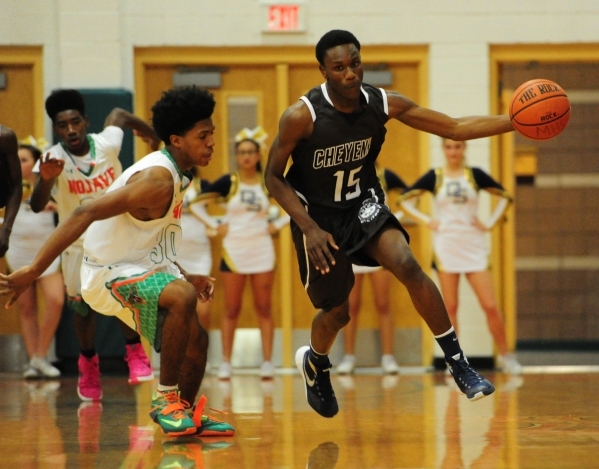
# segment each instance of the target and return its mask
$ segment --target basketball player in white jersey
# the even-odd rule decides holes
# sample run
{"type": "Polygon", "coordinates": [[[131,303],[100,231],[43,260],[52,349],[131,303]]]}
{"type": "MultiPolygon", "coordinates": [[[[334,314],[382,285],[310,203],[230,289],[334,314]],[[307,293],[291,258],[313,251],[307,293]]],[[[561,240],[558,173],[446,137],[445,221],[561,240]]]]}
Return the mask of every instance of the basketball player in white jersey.
{"type": "Polygon", "coordinates": [[[82,298],[97,312],[115,317],[146,337],[160,354],[161,370],[158,387],[151,404],[150,416],[167,435],[230,436],[235,432],[230,425],[203,414],[206,400],[203,396],[193,410],[188,403],[194,403],[204,374],[209,334],[200,324],[196,312],[197,300],[207,301],[212,297],[214,286],[210,277],[185,273],[175,264],[180,240],[184,192],[191,181],[191,165],[205,166],[210,162],[214,145],[212,115],[215,103],[211,94],[194,86],[167,91],[152,108],[154,128],[166,147],[146,156],[125,171],[104,195],[75,209],[67,219],[62,221],[31,264],[8,275],[0,275],[0,293],[13,293],[7,304],[12,304],[25,288],[43,272],[49,263],[87,230],[81,274],[82,298]]]}
{"type": "MultiPolygon", "coordinates": [[[[39,178],[31,197],[31,208],[36,213],[44,209],[52,193],[57,203],[59,220],[64,220],[79,206],[90,202],[105,193],[114,180],[121,174],[122,168],[118,157],[122,144],[124,128],[131,128],[144,138],[153,142],[153,147],[157,148],[159,141],[152,127],[133,115],[119,108],[114,109],[105,120],[104,130],[98,134],[88,134],[86,129],[89,124],[85,111],[83,96],[78,91],[65,89],[53,92],[46,100],[46,110],[53,123],[53,130],[61,141],[50,149],[34,168],[34,172],[39,172],[39,178]]],[[[74,314],[74,325],[80,348],[79,365],[78,395],[84,401],[99,401],[103,395],[100,382],[99,359],[94,347],[95,325],[95,314],[81,297],[80,273],[83,251],[84,234],[62,253],[62,268],[69,305],[74,314]]],[[[154,378],[153,373],[148,359],[140,342],[139,334],[123,324],[123,330],[127,342],[125,359],[129,366],[129,383],[134,384],[154,378]]]]}

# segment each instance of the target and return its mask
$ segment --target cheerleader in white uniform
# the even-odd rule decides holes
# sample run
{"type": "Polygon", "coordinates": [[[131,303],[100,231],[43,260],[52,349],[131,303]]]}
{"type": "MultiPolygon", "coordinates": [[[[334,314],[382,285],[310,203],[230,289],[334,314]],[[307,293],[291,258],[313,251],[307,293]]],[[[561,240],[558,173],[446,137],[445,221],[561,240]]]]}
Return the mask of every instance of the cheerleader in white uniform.
{"type": "MultiPolygon", "coordinates": [[[[393,279],[393,274],[379,266],[375,267],[352,265],[355,276],[355,283],[350,293],[349,300],[349,312],[351,320],[343,330],[344,338],[344,350],[345,354],[337,368],[338,374],[348,374],[353,372],[355,367],[355,345],[358,326],[358,318],[360,310],[363,280],[368,274],[370,278],[374,302],[379,318],[379,327],[381,338],[382,351],[381,364],[382,369],[385,374],[395,374],[399,372],[399,367],[393,355],[394,328],[394,320],[390,307],[390,290],[393,279]]],[[[377,165],[377,173],[383,189],[386,195],[392,191],[403,192],[407,187],[403,180],[391,170],[383,168],[377,165]]],[[[395,214],[399,218],[403,215],[401,211],[395,214]]]]}
{"type": "Polygon", "coordinates": [[[447,163],[443,168],[432,169],[412,185],[401,197],[403,207],[405,211],[426,224],[433,230],[433,251],[442,293],[450,319],[457,333],[458,288],[460,274],[464,274],[472,287],[486,315],[489,328],[499,350],[498,365],[505,371],[518,374],[522,369],[515,356],[508,351],[503,320],[496,302],[492,277],[489,267],[489,250],[486,240],[486,234],[502,217],[512,199],[500,184],[479,168],[466,166],[464,161],[466,142],[443,139],[443,148],[447,163]],[[482,189],[501,198],[489,220],[484,224],[478,217],[478,192],[482,189]],[[434,196],[437,218],[430,217],[418,210],[406,200],[420,195],[425,192],[431,192],[434,196]]]}
{"type": "MultiPolygon", "coordinates": [[[[237,142],[235,147],[238,169],[236,173],[223,176],[210,185],[200,197],[201,202],[218,199],[226,201],[226,214],[222,222],[217,227],[218,234],[223,236],[222,260],[220,268],[222,275],[225,293],[225,313],[221,327],[223,348],[223,361],[218,372],[219,379],[229,379],[231,375],[231,359],[234,335],[242,305],[242,297],[246,278],[250,277],[254,298],[254,305],[258,318],[262,341],[263,362],[260,371],[261,378],[268,379],[274,377],[275,370],[272,361],[272,351],[274,335],[274,325],[271,308],[271,299],[274,280],[275,255],[272,236],[290,221],[287,215],[269,221],[270,197],[264,185],[260,164],[260,144],[252,139],[246,138],[237,142]]],[[[207,224],[214,226],[214,220],[206,219],[207,224]]]]}
{"type": "MultiPolygon", "coordinates": [[[[216,236],[216,229],[207,226],[205,221],[209,218],[206,213],[204,204],[198,201],[201,192],[209,186],[209,181],[197,177],[197,168],[193,167],[192,172],[194,176],[193,182],[185,192],[181,222],[182,236],[177,259],[177,263],[187,272],[196,275],[210,275],[212,267],[212,258],[211,245],[209,237],[216,236]]],[[[210,302],[202,302],[198,301],[196,309],[199,321],[207,331],[210,326],[210,302]]]]}
{"type": "MultiPolygon", "coordinates": [[[[46,357],[60,319],[64,301],[63,277],[59,270],[60,258],[56,258],[41,276],[21,294],[17,301],[19,307],[21,328],[25,345],[30,361],[22,376],[27,379],[46,378],[56,378],[60,376],[60,371],[48,362],[46,357]],[[41,322],[38,323],[38,310],[37,285],[43,295],[45,309],[41,322]]],[[[23,200],[14,222],[9,249],[5,255],[10,270],[14,271],[24,266],[32,264],[34,258],[56,226],[54,222],[55,202],[49,202],[44,212],[34,213],[29,205],[29,198],[37,176],[32,170],[42,153],[35,147],[28,145],[20,145],[18,150],[23,180],[23,200]]]]}

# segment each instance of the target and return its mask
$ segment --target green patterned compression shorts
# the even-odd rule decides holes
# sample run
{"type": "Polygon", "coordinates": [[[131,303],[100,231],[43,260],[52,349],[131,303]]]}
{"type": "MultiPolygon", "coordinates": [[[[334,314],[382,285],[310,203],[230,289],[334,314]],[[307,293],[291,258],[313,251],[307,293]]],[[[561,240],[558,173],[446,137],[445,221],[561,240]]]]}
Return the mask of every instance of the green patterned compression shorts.
{"type": "Polygon", "coordinates": [[[136,276],[120,277],[106,283],[105,286],[110,290],[112,295],[123,307],[128,309],[132,312],[137,331],[149,341],[157,352],[160,352],[161,346],[162,327],[166,311],[159,308],[158,301],[161,293],[165,286],[178,278],[168,273],[151,271],[136,276]]]}

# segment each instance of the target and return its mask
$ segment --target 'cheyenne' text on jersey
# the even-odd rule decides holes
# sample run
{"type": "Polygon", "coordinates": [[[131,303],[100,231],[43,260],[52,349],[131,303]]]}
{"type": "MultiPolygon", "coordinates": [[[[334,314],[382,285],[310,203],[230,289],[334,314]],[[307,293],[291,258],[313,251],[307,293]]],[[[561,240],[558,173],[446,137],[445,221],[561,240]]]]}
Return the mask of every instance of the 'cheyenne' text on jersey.
{"type": "Polygon", "coordinates": [[[314,169],[325,168],[340,165],[345,162],[361,160],[368,155],[371,144],[371,138],[360,140],[330,147],[323,149],[319,149],[314,152],[314,160],[313,165],[314,169]]]}

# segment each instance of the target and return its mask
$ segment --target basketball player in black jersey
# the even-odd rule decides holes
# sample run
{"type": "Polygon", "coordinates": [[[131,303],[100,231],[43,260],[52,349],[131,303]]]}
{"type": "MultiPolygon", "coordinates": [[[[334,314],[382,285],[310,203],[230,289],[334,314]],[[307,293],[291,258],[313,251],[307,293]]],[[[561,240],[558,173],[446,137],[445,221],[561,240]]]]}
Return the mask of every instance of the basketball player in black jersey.
{"type": "Polygon", "coordinates": [[[448,365],[459,388],[472,401],[493,393],[494,386],[470,367],[456,337],[437,287],[422,270],[408,246],[409,237],[386,205],[374,165],[386,133],[385,122],[394,118],[413,128],[455,140],[465,140],[490,136],[514,130],[508,116],[468,117],[455,119],[421,107],[397,92],[388,92],[362,83],[363,72],[359,42],[351,32],[334,30],[325,34],[316,45],[316,57],[326,83],[311,90],[286,110],[280,120],[279,131],[270,150],[265,177],[269,191],[291,217],[293,235],[303,282],[314,306],[320,310],[313,320],[310,346],[301,347],[296,354],[296,363],[305,379],[307,400],[313,409],[324,417],[333,417],[339,410],[330,379],[331,364],[327,355],[338,333],[349,321],[348,297],[354,282],[351,264],[382,265],[406,286],[415,307],[435,336],[444,353],[448,365]],[[284,175],[290,154],[294,163],[285,177],[284,175]]]}

